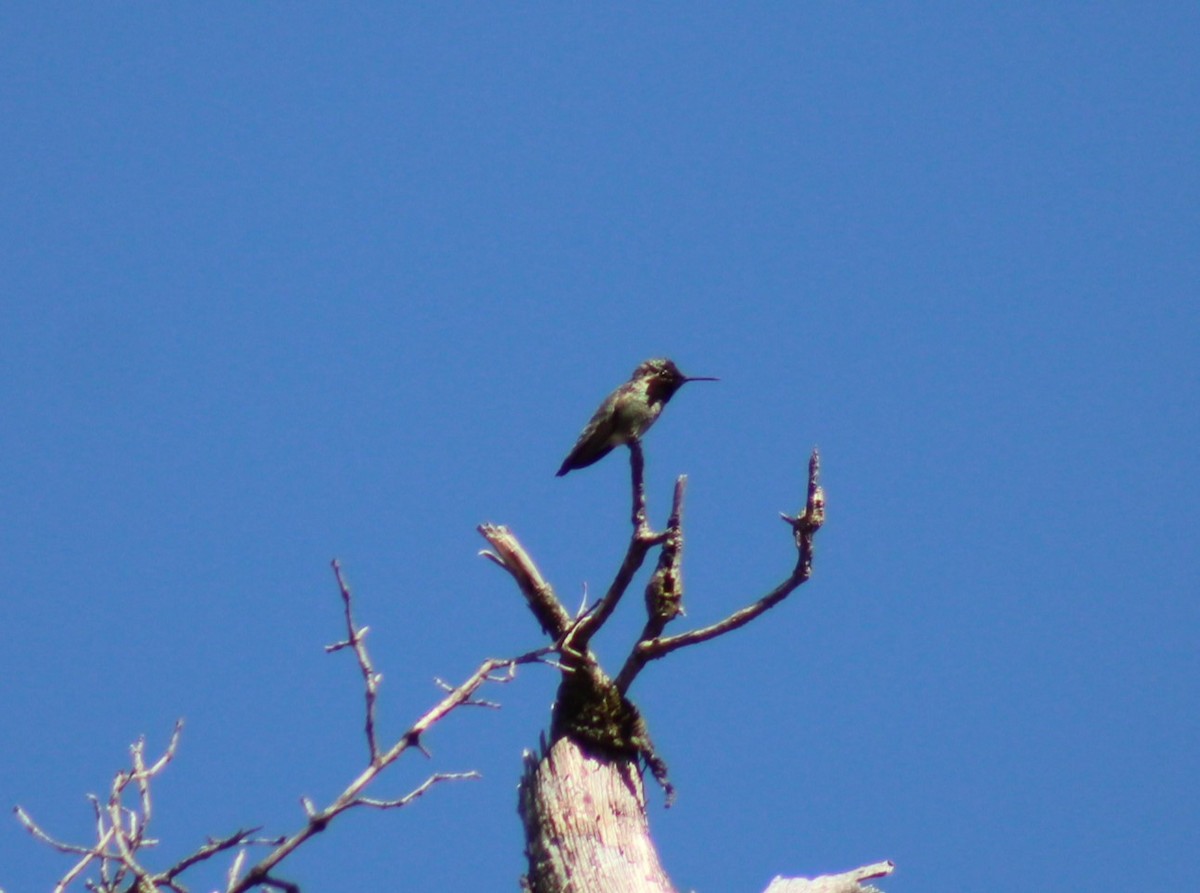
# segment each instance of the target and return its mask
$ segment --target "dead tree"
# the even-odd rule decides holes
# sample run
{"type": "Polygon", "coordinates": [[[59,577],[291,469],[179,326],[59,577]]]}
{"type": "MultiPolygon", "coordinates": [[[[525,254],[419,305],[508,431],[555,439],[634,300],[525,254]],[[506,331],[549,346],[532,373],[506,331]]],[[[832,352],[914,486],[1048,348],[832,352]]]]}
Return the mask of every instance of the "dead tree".
{"type": "MultiPolygon", "coordinates": [[[[525,753],[525,768],[519,791],[519,811],[525,827],[528,868],[524,886],[537,893],[675,893],[650,837],[642,775],[645,768],[663,788],[669,806],[674,793],[665,762],[654,748],[645,719],[629,698],[629,688],[645,666],[685,647],[701,644],[738,629],[776,605],[809,579],[812,571],[813,537],[824,521],[824,496],[819,480],[819,457],[815,449],[809,462],[805,507],[795,516],[781,515],[792,531],[797,555],[791,574],[761,599],[706,627],[667,636],[665,627],[682,613],[683,507],[687,477],[677,478],[671,513],[663,530],[654,530],[647,520],[642,447],[637,439],[630,441],[632,532],[626,553],[607,591],[594,605],[570,614],[513,533],[503,526],[483,525],[478,529],[492,548],[481,553],[511,574],[536,619],[552,640],[562,677],[554,707],[549,740],[543,739],[538,753],[525,753]],[[617,608],[639,569],[655,548],[659,557],[645,589],[646,624],[614,678],[602,668],[589,643],[617,608]]],[[[777,879],[771,890],[863,890],[859,882],[891,872],[890,862],[814,881],[777,879]]]]}
{"type": "MultiPolygon", "coordinates": [[[[60,893],[78,881],[101,893],[186,893],[183,876],[193,867],[225,853],[234,856],[226,874],[225,893],[265,889],[299,891],[299,886],[279,875],[281,862],[343,814],[358,807],[391,810],[405,807],[442,782],[478,778],[476,772],[436,773],[402,796],[382,798],[366,793],[379,776],[409,750],[423,751],[422,737],[429,728],[462,706],[498,706],[477,696],[483,685],[510,681],[521,664],[547,663],[562,672],[548,737],[543,735],[538,753],[525,752],[518,807],[525,828],[528,871],[521,884],[530,893],[675,893],[650,836],[642,771],[648,770],[664,790],[669,806],[673,793],[666,764],[653,747],[646,721],[627,694],[644,667],[682,648],[703,643],[740,628],[785,599],[812,575],[813,537],[825,519],[817,451],[810,457],[805,507],[795,516],[781,515],[792,531],[797,555],[791,574],[761,599],[708,626],[667,636],[666,626],[682,614],[683,505],[687,478],[677,478],[671,512],[664,530],[654,531],[647,520],[642,446],[635,439],[629,443],[632,475],[632,532],[626,553],[607,592],[593,605],[569,613],[510,529],[487,524],[478,529],[492,548],[481,553],[510,573],[549,641],[542,647],[511,658],[486,660],[457,687],[439,682],[445,695],[392,743],[380,743],[375,729],[378,676],[366,647],[367,628],[356,625],[351,593],[335,560],[333,567],[343,605],[346,638],[325,648],[329,652],[348,651],[355,656],[363,685],[367,764],[331,802],[321,807],[303,797],[301,825],[291,833],[268,838],[252,827],[211,839],[163,868],[151,868],[148,857],[160,843],[149,834],[153,813],[152,783],[173,759],[182,726],[178,724],[162,757],[148,764],[141,739],[131,749],[131,767],[116,774],[107,797],[90,796],[95,820],[96,840],[77,845],[54,838],[18,806],[16,817],[37,840],[73,859],[54,891],[60,893]],[[657,548],[659,557],[645,589],[646,624],[615,677],[605,672],[589,644],[612,615],[648,556],[657,548]]],[[[811,879],[775,878],[766,893],[866,893],[865,881],[891,873],[892,863],[882,862],[845,873],[811,879]]]]}

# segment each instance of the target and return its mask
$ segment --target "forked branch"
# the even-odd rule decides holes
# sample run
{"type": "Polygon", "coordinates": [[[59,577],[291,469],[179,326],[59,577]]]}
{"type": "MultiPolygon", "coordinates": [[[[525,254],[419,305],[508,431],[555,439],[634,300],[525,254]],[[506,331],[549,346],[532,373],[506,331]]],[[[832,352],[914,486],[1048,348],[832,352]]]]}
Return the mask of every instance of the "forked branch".
{"type": "Polygon", "coordinates": [[[791,574],[770,592],[754,603],[737,611],[720,621],[702,628],[667,637],[642,638],[635,646],[619,676],[619,684],[625,684],[621,690],[625,691],[644,665],[650,661],[659,659],[678,649],[708,641],[744,626],[783,600],[812,576],[813,538],[825,521],[825,495],[820,483],[820,460],[818,451],[814,449],[809,459],[807,495],[804,509],[796,516],[781,515],[782,519],[792,528],[797,549],[797,560],[791,574]]]}
{"type": "Polygon", "coordinates": [[[631,469],[632,509],[632,532],[625,556],[613,581],[593,612],[580,622],[573,640],[581,647],[586,647],[597,631],[602,627],[614,610],[652,547],[666,540],[667,532],[654,532],[647,522],[644,480],[644,456],[640,441],[634,440],[629,443],[631,469]]]}
{"type": "Polygon", "coordinates": [[[573,620],[520,542],[507,527],[485,524],[478,528],[494,549],[480,553],[506,570],[513,577],[543,629],[554,637],[552,648],[561,654],[568,668],[582,666],[600,670],[587,645],[611,615],[652,547],[661,546],[659,563],[646,589],[647,623],[615,681],[617,691],[623,695],[646,664],[681,648],[705,642],[742,627],[778,604],[812,576],[813,538],[825,521],[825,495],[820,483],[820,456],[815,448],[809,459],[805,506],[796,516],[780,515],[792,529],[797,551],[796,564],[787,578],[759,600],[706,627],[663,637],[666,624],[682,613],[682,509],[687,477],[681,475],[676,484],[671,515],[666,530],[657,533],[647,524],[644,487],[644,458],[639,441],[630,442],[633,532],[624,559],[609,589],[592,610],[573,620]]]}

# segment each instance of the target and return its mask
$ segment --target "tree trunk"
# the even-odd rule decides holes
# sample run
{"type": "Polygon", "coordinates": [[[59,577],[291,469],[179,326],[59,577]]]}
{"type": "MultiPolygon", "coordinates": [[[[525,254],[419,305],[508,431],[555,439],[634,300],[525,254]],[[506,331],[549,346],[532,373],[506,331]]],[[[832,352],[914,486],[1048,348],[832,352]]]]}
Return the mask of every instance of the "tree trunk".
{"type": "Polygon", "coordinates": [[[525,771],[519,787],[519,810],[525,827],[528,864],[527,887],[535,893],[677,893],[660,862],[649,833],[644,786],[635,760],[589,756],[569,737],[561,737],[540,760],[527,751],[525,771]]]}

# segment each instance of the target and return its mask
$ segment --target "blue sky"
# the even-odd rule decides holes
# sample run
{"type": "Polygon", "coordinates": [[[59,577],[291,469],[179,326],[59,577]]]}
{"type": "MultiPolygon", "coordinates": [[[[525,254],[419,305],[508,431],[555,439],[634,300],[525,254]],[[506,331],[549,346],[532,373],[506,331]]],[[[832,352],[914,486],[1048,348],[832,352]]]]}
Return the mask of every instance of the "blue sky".
{"type": "MultiPolygon", "coordinates": [[[[624,457],[557,480],[553,473],[599,400],[644,358],[663,354],[721,383],[685,388],[646,441],[651,514],[663,520],[674,475],[688,473],[686,623],[705,624],[766,591],[791,569],[793,547],[775,512],[800,505],[807,450],[821,446],[829,508],[812,582],[752,628],[650,667],[634,688],[680,792],[675,808],[650,812],[666,867],[683,890],[760,890],[773,874],[813,874],[893,858],[889,891],[1157,888],[1178,884],[1200,833],[1200,683],[1197,531],[1200,368],[1200,13],[1193,4],[828,4],[604,5],[7,5],[0,9],[0,308],[0,581],[0,802],[21,804],[61,837],[87,838],[86,792],[104,790],[138,734],[161,749],[177,716],[188,721],[178,757],[157,788],[161,864],[243,824],[296,829],[301,794],[327,801],[363,766],[359,687],[352,661],[321,652],[341,632],[330,558],[342,559],[382,672],[382,728],[394,735],[436,699],[432,677],[463,678],[482,660],[539,646],[539,631],[507,577],[477,557],[479,522],[510,523],[569,603],[606,584],[628,536],[624,457]]],[[[512,890],[523,867],[515,798],[520,754],[547,724],[554,673],[531,667],[495,696],[505,708],[454,716],[429,737],[434,760],[405,759],[376,793],[399,794],[433,770],[480,769],[484,780],[443,789],[404,813],[349,815],[284,866],[283,875],[315,890],[512,890]]],[[[0,823],[0,885],[9,893],[48,889],[67,866],[10,822],[0,823]]],[[[640,625],[634,597],[598,644],[611,666],[640,625]]]]}

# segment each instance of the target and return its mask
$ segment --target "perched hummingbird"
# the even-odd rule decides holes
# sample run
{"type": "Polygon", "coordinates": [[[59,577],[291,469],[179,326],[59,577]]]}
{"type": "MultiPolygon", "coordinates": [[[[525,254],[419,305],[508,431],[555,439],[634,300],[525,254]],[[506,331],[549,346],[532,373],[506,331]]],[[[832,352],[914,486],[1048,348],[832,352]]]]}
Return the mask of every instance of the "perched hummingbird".
{"type": "Polygon", "coordinates": [[[586,467],[602,459],[616,446],[639,440],[658,418],[664,406],[683,385],[690,381],[717,381],[716,377],[686,377],[670,359],[659,358],[645,361],[634,370],[632,377],[609,395],[594,414],[558,471],[556,476],[562,476],[572,470],[586,467]]]}

